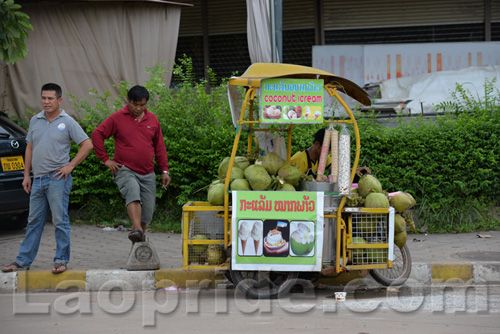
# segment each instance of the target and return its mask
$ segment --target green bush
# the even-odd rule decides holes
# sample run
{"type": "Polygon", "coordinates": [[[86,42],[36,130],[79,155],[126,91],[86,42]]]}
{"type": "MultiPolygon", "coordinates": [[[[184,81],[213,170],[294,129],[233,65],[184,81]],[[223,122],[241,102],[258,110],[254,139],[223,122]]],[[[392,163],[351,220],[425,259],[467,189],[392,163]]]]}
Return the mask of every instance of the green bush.
{"type": "MultiPolygon", "coordinates": [[[[500,151],[500,95],[491,82],[485,82],[486,99],[479,101],[462,85],[458,85],[454,93],[455,101],[439,104],[438,109],[449,111],[447,115],[430,120],[423,117],[401,118],[395,128],[377,124],[374,118],[358,118],[361,141],[361,158],[381,182],[386,191],[407,191],[414,195],[418,203],[415,212],[421,226],[426,224],[431,232],[468,231],[484,229],[499,229],[498,221],[493,215],[500,193],[500,186],[498,182],[500,151]]],[[[170,89],[164,85],[165,70],[159,64],[147,69],[152,76],[145,85],[151,93],[148,109],[156,114],[160,121],[168,152],[172,182],[167,191],[158,188],[154,227],[159,230],[180,231],[182,206],[189,201],[206,199],[206,188],[216,177],[220,161],[231,153],[236,132],[233,126],[227,95],[227,83],[212,87],[210,95],[206,93],[206,82],[193,82],[192,65],[188,58],[183,58],[174,68],[175,89],[170,89]]],[[[108,170],[93,153],[73,172],[75,178],[71,200],[72,209],[83,219],[96,223],[127,217],[123,202],[108,170]]],[[[73,105],[84,117],[81,123],[89,135],[108,115],[126,105],[126,93],[133,83],[121,82],[117,86],[121,96],[114,98],[108,92],[100,93],[91,89],[89,100],[73,100],[73,105]]],[[[324,125],[297,126],[293,128],[292,151],[295,152],[311,146],[315,132],[324,125]]],[[[238,154],[245,154],[247,134],[243,131],[238,154]]],[[[109,139],[105,144],[111,157],[113,150],[113,140],[109,139]]]]}
{"type": "MultiPolygon", "coordinates": [[[[152,76],[145,85],[151,94],[147,109],[156,114],[160,122],[168,153],[171,183],[166,191],[157,187],[157,207],[153,220],[159,229],[180,231],[181,221],[182,205],[191,200],[206,200],[206,191],[198,191],[211,183],[216,177],[218,165],[222,159],[231,153],[235,132],[229,107],[225,83],[213,89],[209,95],[205,91],[205,82],[193,83],[188,75],[191,67],[190,61],[185,59],[173,68],[178,84],[174,90],[165,86],[165,70],[159,64],[147,69],[152,76]]],[[[112,221],[117,217],[126,217],[124,205],[117,188],[111,177],[110,172],[93,153],[74,171],[75,181],[70,199],[73,210],[79,213],[79,218],[95,222],[112,221]]],[[[106,117],[126,104],[126,93],[133,83],[121,82],[117,87],[120,93],[120,97],[112,98],[109,92],[99,93],[94,90],[90,91],[90,100],[84,99],[78,100],[71,96],[73,107],[83,115],[82,125],[89,135],[106,117]]],[[[112,138],[105,141],[108,153],[112,158],[114,145],[112,138]]],[[[160,171],[156,170],[159,185],[161,181],[160,171]]]]}
{"type": "Polygon", "coordinates": [[[440,232],[449,231],[468,231],[484,229],[498,229],[499,225],[492,209],[497,205],[500,192],[500,185],[497,181],[500,174],[500,146],[498,140],[500,136],[500,95],[491,82],[486,81],[485,86],[486,98],[482,101],[474,98],[472,93],[458,83],[453,94],[454,101],[437,105],[439,111],[447,110],[451,113],[433,120],[417,117],[408,122],[401,119],[397,127],[388,128],[377,124],[371,119],[359,121],[362,150],[361,155],[387,191],[407,191],[414,195],[418,203],[416,210],[422,225],[426,223],[430,231],[440,232]]]}

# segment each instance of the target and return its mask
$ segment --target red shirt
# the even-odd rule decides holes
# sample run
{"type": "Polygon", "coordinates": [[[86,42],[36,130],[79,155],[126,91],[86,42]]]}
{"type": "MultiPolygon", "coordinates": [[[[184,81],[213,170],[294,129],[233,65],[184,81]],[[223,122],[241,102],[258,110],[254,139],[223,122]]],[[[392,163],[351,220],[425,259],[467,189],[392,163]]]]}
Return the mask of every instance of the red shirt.
{"type": "Polygon", "coordinates": [[[140,122],[129,112],[128,105],[122,109],[112,114],[94,130],[91,137],[93,142],[95,152],[97,156],[104,163],[108,162],[109,158],[104,146],[104,140],[113,136],[115,141],[115,153],[113,159],[114,161],[123,165],[139,174],[144,175],[154,172],[154,163],[153,158],[157,163],[162,171],[168,171],[168,160],[166,148],[160,125],[156,115],[145,110],[144,115],[140,122]]]}

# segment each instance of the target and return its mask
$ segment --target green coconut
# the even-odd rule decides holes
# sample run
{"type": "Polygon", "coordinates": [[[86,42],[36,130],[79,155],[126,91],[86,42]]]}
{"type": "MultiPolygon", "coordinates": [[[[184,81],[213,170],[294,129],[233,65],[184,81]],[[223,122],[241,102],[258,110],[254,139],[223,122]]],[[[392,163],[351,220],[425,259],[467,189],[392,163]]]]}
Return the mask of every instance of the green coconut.
{"type": "Polygon", "coordinates": [[[220,179],[216,179],[218,180],[214,180],[209,186],[209,189],[215,185],[220,184],[224,184],[224,181],[220,179]]]}
{"type": "Polygon", "coordinates": [[[401,192],[391,197],[390,202],[390,204],[397,212],[402,213],[406,211],[408,209],[412,208],[416,203],[412,196],[407,193],[401,192]]]}
{"type": "Polygon", "coordinates": [[[224,248],[220,245],[209,245],[207,251],[207,260],[210,265],[217,265],[221,264],[225,262],[227,258],[227,254],[224,248]]]}
{"type": "Polygon", "coordinates": [[[386,195],[382,193],[377,193],[373,192],[368,195],[365,199],[364,203],[364,207],[369,208],[389,208],[389,201],[386,195]]]}
{"type": "Polygon", "coordinates": [[[244,179],[244,172],[241,168],[237,167],[233,167],[231,173],[231,180],[238,179],[244,179]]]}
{"type": "Polygon", "coordinates": [[[223,160],[220,164],[218,170],[218,174],[220,179],[224,179],[226,176],[229,165],[230,159],[230,157],[227,157],[223,159],[223,160]]]}
{"type": "Polygon", "coordinates": [[[232,181],[230,185],[230,190],[237,191],[248,191],[252,190],[249,183],[246,179],[236,179],[232,181]]]}
{"type": "Polygon", "coordinates": [[[244,171],[244,175],[245,179],[247,179],[248,180],[250,175],[255,168],[258,167],[263,167],[260,165],[255,164],[248,166],[244,171]]]}
{"type": "Polygon", "coordinates": [[[235,159],[234,165],[235,163],[235,165],[243,170],[245,170],[250,164],[248,158],[241,156],[236,156],[235,159]]]}
{"type": "Polygon", "coordinates": [[[394,230],[396,234],[406,230],[406,222],[404,217],[399,214],[395,214],[394,229],[394,230]]]}
{"type": "MultiPolygon", "coordinates": [[[[249,160],[245,157],[240,156],[236,156],[234,161],[233,168],[233,172],[236,167],[241,169],[242,171],[246,169],[250,164],[249,160]]],[[[224,179],[226,176],[230,161],[230,157],[225,157],[219,166],[218,171],[219,178],[224,179]]]]}
{"type": "MultiPolygon", "coordinates": [[[[189,247],[189,251],[188,256],[189,262],[194,263],[199,263],[201,262],[201,258],[204,257],[208,247],[208,245],[198,244],[197,245],[193,245],[189,247]]],[[[204,235],[196,235],[191,238],[191,240],[210,240],[204,235]]]]}
{"type": "Polygon", "coordinates": [[[288,164],[281,167],[278,171],[278,176],[279,176],[284,179],[285,182],[289,184],[294,186],[297,185],[300,179],[300,170],[296,167],[288,164]]]}
{"type": "Polygon", "coordinates": [[[403,231],[395,234],[394,239],[395,244],[400,248],[403,248],[406,243],[407,239],[407,234],[406,230],[403,231]]]}
{"type": "Polygon", "coordinates": [[[225,186],[223,183],[219,183],[210,187],[208,191],[208,202],[212,205],[223,205],[224,203],[224,194],[225,186]]]}
{"type": "Polygon", "coordinates": [[[364,174],[366,175],[361,176],[358,182],[358,192],[362,197],[366,197],[371,193],[382,193],[382,188],[381,184],[378,179],[376,179],[373,175],[369,174],[364,174]]]}
{"type": "Polygon", "coordinates": [[[277,174],[279,170],[284,164],[283,160],[279,155],[274,152],[269,152],[264,156],[262,161],[262,165],[270,175],[277,175],[277,174]]]}
{"type": "Polygon", "coordinates": [[[290,241],[291,248],[294,254],[299,256],[301,255],[305,255],[310,253],[314,247],[314,240],[312,237],[309,242],[302,243],[302,238],[304,237],[304,233],[302,233],[297,230],[293,232],[291,236],[290,241]]]}
{"type": "MultiPolygon", "coordinates": [[[[352,249],[353,262],[358,263],[362,262],[362,260],[366,252],[366,249],[362,248],[361,248],[352,249]]],[[[364,244],[368,242],[363,238],[357,237],[353,237],[352,239],[352,243],[355,244],[364,244]]]]}
{"type": "Polygon", "coordinates": [[[282,188],[278,190],[280,191],[296,191],[295,187],[293,185],[286,183],[281,187],[282,188]]]}
{"type": "Polygon", "coordinates": [[[253,191],[254,190],[266,190],[269,186],[272,180],[270,176],[264,167],[257,165],[253,165],[245,169],[244,173],[245,177],[248,181],[253,191]]]}

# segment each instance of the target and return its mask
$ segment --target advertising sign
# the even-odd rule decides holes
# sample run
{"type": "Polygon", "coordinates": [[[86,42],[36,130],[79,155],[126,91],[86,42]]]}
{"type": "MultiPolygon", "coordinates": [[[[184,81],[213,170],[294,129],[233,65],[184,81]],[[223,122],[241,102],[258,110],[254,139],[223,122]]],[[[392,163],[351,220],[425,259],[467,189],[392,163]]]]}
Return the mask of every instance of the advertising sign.
{"type": "Polygon", "coordinates": [[[236,191],[232,191],[232,269],[237,270],[285,271],[320,271],[322,262],[324,208],[322,192],[236,191]]]}
{"type": "Polygon", "coordinates": [[[324,80],[316,79],[274,79],[264,79],[261,86],[262,92],[262,98],[260,102],[261,107],[260,112],[260,118],[262,123],[284,123],[288,124],[295,123],[323,123],[324,101],[324,80]]]}

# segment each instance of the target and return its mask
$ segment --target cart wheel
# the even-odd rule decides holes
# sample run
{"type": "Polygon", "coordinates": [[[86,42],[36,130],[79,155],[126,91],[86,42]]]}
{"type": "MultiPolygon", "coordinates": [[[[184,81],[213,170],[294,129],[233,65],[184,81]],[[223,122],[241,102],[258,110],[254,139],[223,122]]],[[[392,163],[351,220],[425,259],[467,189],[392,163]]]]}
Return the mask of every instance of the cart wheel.
{"type": "Polygon", "coordinates": [[[412,264],[409,250],[406,244],[402,249],[395,245],[394,250],[394,259],[392,268],[382,269],[370,269],[370,275],[378,282],[386,286],[399,286],[405,283],[409,276],[411,271],[412,264]]]}
{"type": "Polygon", "coordinates": [[[245,293],[247,297],[254,299],[275,299],[287,294],[296,283],[299,272],[282,272],[246,271],[237,271],[231,270],[231,276],[234,283],[241,291],[245,293]]]}

